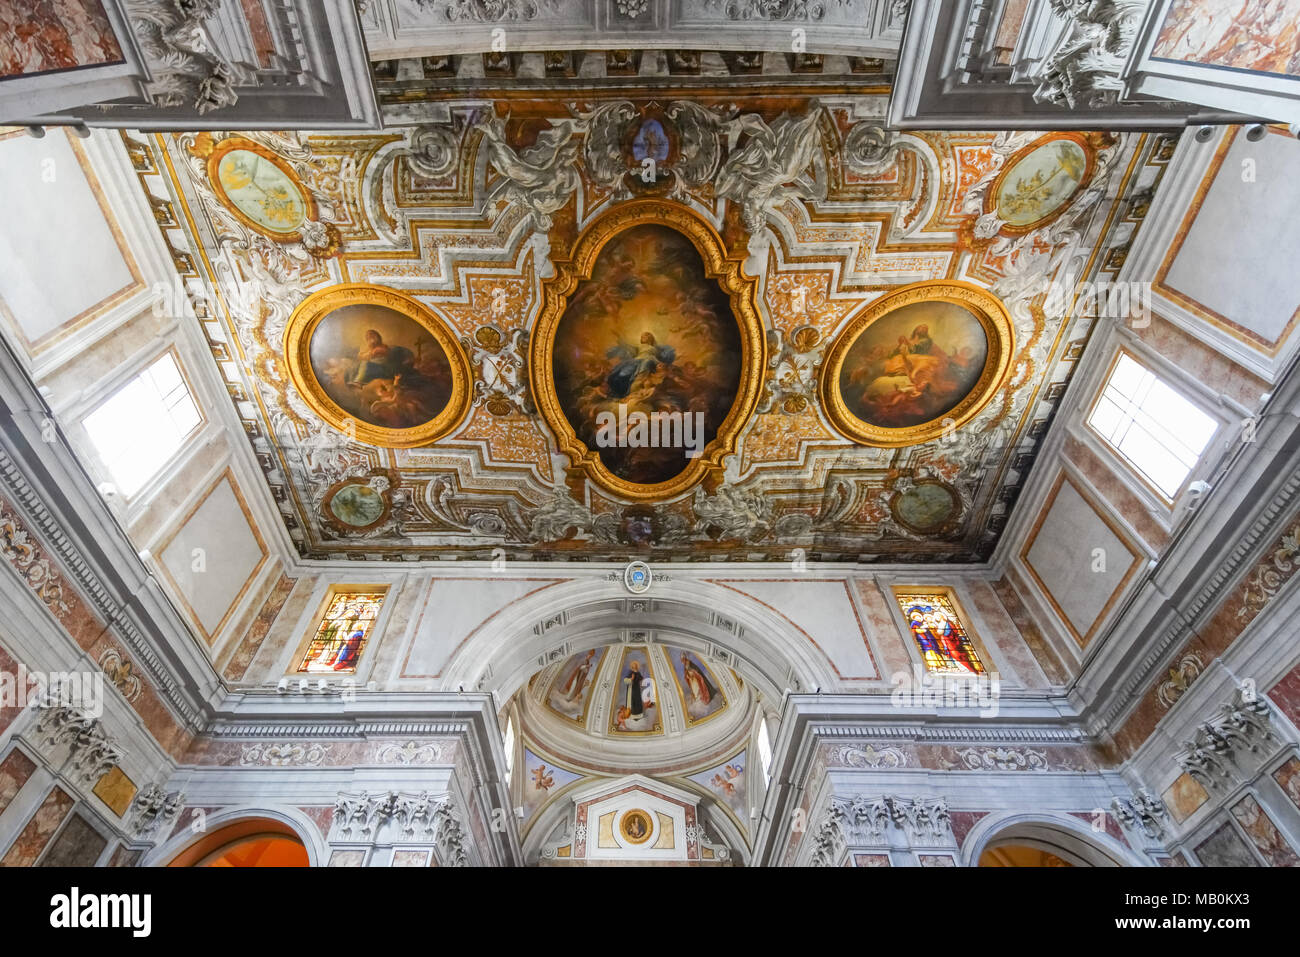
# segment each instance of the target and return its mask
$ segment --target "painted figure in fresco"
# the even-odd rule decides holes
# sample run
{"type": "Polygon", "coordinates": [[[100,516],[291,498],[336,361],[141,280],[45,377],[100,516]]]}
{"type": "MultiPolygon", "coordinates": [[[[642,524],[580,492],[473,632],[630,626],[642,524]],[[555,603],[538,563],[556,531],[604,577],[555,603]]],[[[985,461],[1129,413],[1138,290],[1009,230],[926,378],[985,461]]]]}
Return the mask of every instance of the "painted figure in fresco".
{"type": "Polygon", "coordinates": [[[928,324],[923,323],[914,327],[910,335],[899,335],[892,348],[884,345],[875,345],[849,376],[849,384],[858,387],[857,403],[868,413],[867,419],[880,424],[890,424],[900,421],[924,421],[946,412],[961,395],[963,380],[974,357],[963,352],[948,354],[931,336],[928,324]]]}
{"type": "Polygon", "coordinates": [[[720,774],[714,774],[712,781],[713,787],[726,797],[730,797],[734,795],[736,789],[734,784],[720,774]]]}
{"type": "Polygon", "coordinates": [[[340,647],[333,663],[334,670],[338,671],[354,669],[358,658],[361,645],[364,638],[364,631],[359,629],[353,631],[340,647]]]}
{"type": "Polygon", "coordinates": [[[596,652],[596,649],[590,649],[585,658],[570,674],[561,691],[562,698],[572,701],[580,697],[586,685],[596,652]]]}
{"type": "Polygon", "coordinates": [[[635,840],[639,840],[645,837],[646,833],[644,822],[640,815],[632,815],[628,820],[626,826],[626,833],[628,837],[635,840]]]}
{"type": "Polygon", "coordinates": [[[638,661],[631,661],[629,671],[623,680],[625,687],[623,705],[627,710],[629,716],[635,718],[640,716],[644,713],[643,690],[643,676],[640,671],[640,665],[638,661]]]}
{"type": "Polygon", "coordinates": [[[670,346],[657,344],[655,336],[650,331],[643,331],[636,350],[624,343],[619,343],[606,353],[606,358],[616,358],[621,360],[608,375],[606,381],[607,393],[614,398],[625,398],[631,393],[638,379],[657,370],[660,364],[670,365],[676,357],[676,351],[670,346]]]}
{"type": "Polygon", "coordinates": [[[709,704],[718,693],[718,689],[712,683],[703,671],[692,662],[686,653],[682,653],[680,657],[682,661],[684,681],[694,702],[702,706],[709,704]]]}
{"type": "Polygon", "coordinates": [[[662,125],[658,120],[652,118],[646,120],[639,129],[632,143],[632,154],[635,160],[640,162],[649,157],[658,162],[665,162],[669,155],[671,145],[667,134],[662,125]]]}
{"type": "Polygon", "coordinates": [[[451,390],[449,370],[445,354],[427,337],[413,339],[413,348],[388,343],[377,329],[369,328],[363,333],[363,345],[355,353],[327,356],[313,363],[319,379],[333,398],[347,411],[372,424],[397,429],[414,427],[434,419],[446,406],[451,390]]]}
{"type": "Polygon", "coordinates": [[[534,788],[544,792],[554,785],[554,781],[553,775],[549,774],[545,765],[543,764],[533,769],[532,774],[534,788]]]}
{"type": "Polygon", "coordinates": [[[937,664],[943,671],[955,666],[973,674],[983,673],[983,667],[968,651],[966,643],[949,618],[939,609],[924,609],[918,605],[908,610],[909,627],[918,643],[928,664],[937,664]]]}
{"type": "Polygon", "coordinates": [[[364,333],[364,344],[358,352],[356,366],[347,379],[348,384],[359,389],[374,379],[389,377],[393,374],[392,364],[395,357],[391,348],[385,344],[381,335],[377,330],[369,329],[364,333]]]}
{"type": "Polygon", "coordinates": [[[629,722],[639,722],[649,716],[649,709],[654,707],[656,697],[653,679],[643,673],[639,661],[634,660],[629,664],[629,669],[622,680],[624,688],[616,717],[616,728],[621,731],[643,730],[628,727],[629,722]]]}
{"type": "Polygon", "coordinates": [[[626,430],[612,443],[599,430],[610,415],[624,423],[631,414],[675,413],[695,421],[702,414],[701,447],[711,441],[730,410],[740,383],[741,342],[730,300],[717,281],[707,276],[702,258],[690,239],[669,227],[646,223],[616,235],[600,250],[591,277],[580,282],[556,331],[553,371],[558,399],[579,440],[598,451],[603,465],[619,478],[638,483],[662,482],[679,474],[689,463],[681,440],[661,445],[628,441],[626,430]]]}

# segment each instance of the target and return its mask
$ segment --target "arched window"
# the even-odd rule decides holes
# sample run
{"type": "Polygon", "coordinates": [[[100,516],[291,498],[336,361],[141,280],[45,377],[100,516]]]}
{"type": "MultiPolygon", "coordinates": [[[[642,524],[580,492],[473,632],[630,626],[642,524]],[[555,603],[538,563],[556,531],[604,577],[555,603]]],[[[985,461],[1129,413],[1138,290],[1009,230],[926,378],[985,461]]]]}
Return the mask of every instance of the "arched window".
{"type": "Polygon", "coordinates": [[[192,844],[174,858],[167,866],[172,867],[305,867],[309,865],[308,852],[299,837],[285,823],[263,818],[248,818],[223,827],[192,844]]]}
{"type": "Polygon", "coordinates": [[[504,746],[505,752],[506,772],[507,780],[511,779],[513,770],[516,737],[512,717],[508,717],[505,731],[504,746]]]}
{"type": "Polygon", "coordinates": [[[773,754],[766,717],[761,717],[757,743],[761,767],[766,781],[770,781],[773,754]]]}

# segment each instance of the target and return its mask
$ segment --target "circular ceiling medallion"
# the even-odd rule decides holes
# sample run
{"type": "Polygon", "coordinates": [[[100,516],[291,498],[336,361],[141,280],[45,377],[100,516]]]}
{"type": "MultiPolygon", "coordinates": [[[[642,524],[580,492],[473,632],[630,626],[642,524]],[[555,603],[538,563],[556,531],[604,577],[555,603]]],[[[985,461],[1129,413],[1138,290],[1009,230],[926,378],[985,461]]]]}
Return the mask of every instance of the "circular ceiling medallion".
{"type": "Polygon", "coordinates": [[[1009,369],[1014,341],[1010,318],[999,299],[982,288],[966,282],[943,280],[911,284],[879,298],[840,333],[826,355],[819,386],[823,408],[834,426],[845,436],[865,446],[894,447],[921,444],[962,425],[983,407],[1002,384],[1009,369]]]}
{"type": "Polygon", "coordinates": [[[899,524],[915,533],[931,535],[948,530],[960,516],[960,500],[955,490],[947,484],[939,481],[921,481],[902,491],[895,493],[890,502],[891,513],[899,524]]]}
{"type": "Polygon", "coordinates": [[[623,813],[619,821],[619,832],[624,841],[638,846],[648,841],[652,835],[653,827],[649,813],[640,809],[633,809],[623,813]]]}
{"type": "Polygon", "coordinates": [[[276,240],[299,240],[305,223],[316,219],[316,207],[311,195],[287,162],[266,147],[240,137],[232,137],[216,143],[207,159],[208,178],[218,198],[245,226],[276,240]]]}
{"type": "Polygon", "coordinates": [[[471,372],[468,362],[453,333],[422,303],[386,287],[358,283],[337,285],[311,295],[296,308],[285,329],[285,351],[291,379],[302,397],[324,421],[359,441],[380,447],[405,448],[430,444],[457,428],[469,409],[471,372]]]}
{"type": "Polygon", "coordinates": [[[322,500],[322,517],[331,525],[341,531],[365,531],[380,525],[387,517],[390,511],[390,501],[387,493],[392,484],[387,477],[381,475],[364,478],[350,478],[337,483],[330,488],[322,500]]]}
{"type": "Polygon", "coordinates": [[[1002,231],[1006,233],[1025,233],[1044,225],[1059,216],[1089,183],[1095,168],[1095,152],[1082,135],[1060,132],[1043,137],[1011,156],[989,189],[987,203],[1004,224],[1002,231]]]}
{"type": "Polygon", "coordinates": [[[635,594],[645,593],[651,587],[653,580],[653,574],[651,569],[645,562],[637,560],[630,563],[626,566],[624,574],[624,584],[629,591],[635,594]]]}

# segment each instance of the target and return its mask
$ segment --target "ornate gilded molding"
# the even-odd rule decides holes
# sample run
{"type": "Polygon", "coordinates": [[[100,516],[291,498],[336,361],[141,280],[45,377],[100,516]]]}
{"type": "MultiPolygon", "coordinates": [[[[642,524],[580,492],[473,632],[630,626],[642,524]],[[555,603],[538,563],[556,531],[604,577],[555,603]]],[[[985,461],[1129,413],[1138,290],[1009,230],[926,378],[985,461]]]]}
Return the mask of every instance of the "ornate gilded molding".
{"type": "Polygon", "coordinates": [[[838,334],[822,363],[819,395],[823,409],[834,428],[847,438],[863,445],[879,447],[901,447],[921,444],[952,432],[973,418],[1001,388],[1009,372],[1015,347],[1015,338],[1011,318],[1000,300],[987,290],[970,283],[952,280],[940,280],[909,284],[879,298],[838,334]],[[899,308],[924,302],[949,302],[965,307],[979,323],[986,336],[987,354],[983,370],[973,386],[955,406],[939,417],[917,425],[895,428],[881,427],[861,419],[848,408],[840,389],[840,378],[848,353],[858,338],[874,324],[899,308]]]}
{"type": "Polygon", "coordinates": [[[467,359],[455,335],[434,313],[417,300],[387,287],[363,283],[347,283],[333,286],[308,296],[291,314],[284,333],[284,351],[292,384],[314,412],[332,427],[361,442],[384,448],[407,448],[429,445],[455,430],[463,420],[470,406],[472,373],[467,359]],[[448,358],[451,377],[451,395],[443,409],[430,421],[408,428],[387,428],[369,423],[350,415],[330,398],[312,370],[310,350],[312,336],[319,324],[333,311],[351,305],[372,305],[384,307],[409,318],[429,332],[448,358]]]}
{"type": "Polygon", "coordinates": [[[641,200],[622,205],[594,221],[577,240],[568,257],[555,257],[555,276],[544,284],[542,307],[534,325],[529,362],[531,390],[540,413],[556,437],[560,451],[570,459],[568,482],[574,488],[589,480],[610,493],[634,501],[657,501],[680,495],[703,481],[706,488],[715,489],[722,480],[725,459],[736,451],[737,439],[757,406],[762,386],[766,351],[763,323],[757,308],[754,281],[744,273],[741,260],[730,255],[716,230],[685,207],[660,200],[641,200]],[[741,352],[740,382],[731,409],[702,453],[673,478],[652,484],[631,483],[613,474],[600,460],[598,452],[587,447],[579,438],[562,409],[552,373],[556,332],[579,282],[590,278],[597,256],[608,241],[625,230],[644,224],[654,224],[671,228],[688,238],[702,258],[706,277],[717,281],[729,299],[740,332],[741,352]]]}

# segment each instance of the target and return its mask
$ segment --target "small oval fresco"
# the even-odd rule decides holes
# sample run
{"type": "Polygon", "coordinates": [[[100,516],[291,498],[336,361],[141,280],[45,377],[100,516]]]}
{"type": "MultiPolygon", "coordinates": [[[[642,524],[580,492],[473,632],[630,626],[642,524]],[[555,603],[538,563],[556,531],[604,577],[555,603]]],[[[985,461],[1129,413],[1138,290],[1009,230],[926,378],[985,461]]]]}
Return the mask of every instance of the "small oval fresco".
{"type": "Polygon", "coordinates": [[[427,328],[408,316],[384,305],[361,303],[337,307],[322,317],[311,333],[308,348],[312,373],[328,397],[344,412],[367,424],[387,429],[409,429],[431,422],[447,407],[453,392],[452,370],[446,351],[427,328]]]}
{"type": "Polygon", "coordinates": [[[228,203],[254,224],[271,233],[294,234],[303,226],[307,218],[307,206],[301,188],[289,173],[277,162],[250,149],[236,148],[222,154],[216,166],[217,185],[228,203]]]}
{"type": "Polygon", "coordinates": [[[869,324],[849,346],[839,373],[839,389],[845,405],[855,417],[872,426],[889,429],[905,428],[936,420],[959,405],[981,380],[989,352],[988,335],[978,317],[964,305],[945,301],[921,301],[897,307],[869,324]]]}
{"type": "Polygon", "coordinates": [[[338,521],[355,528],[365,528],[374,524],[383,516],[385,509],[384,497],[377,491],[366,484],[349,484],[341,487],[330,496],[328,506],[331,513],[338,521]]]}
{"type": "Polygon", "coordinates": [[[959,504],[956,494],[948,485],[938,482],[927,481],[918,483],[905,491],[896,495],[892,502],[893,514],[904,526],[914,531],[925,533],[941,530],[957,516],[959,504]]]}
{"type": "Polygon", "coordinates": [[[1076,194],[1088,175],[1088,154],[1080,144],[1071,139],[1054,139],[1031,149],[1012,163],[999,178],[995,196],[997,216],[1010,226],[1024,228],[1046,221],[1062,210],[1076,194]]]}
{"type": "Polygon", "coordinates": [[[742,354],[740,331],[727,294],[705,271],[704,260],[690,239],[675,229],[655,224],[633,226],[609,239],[596,257],[590,278],[580,280],[556,328],[551,372],[559,405],[579,441],[598,454],[605,469],[629,483],[656,484],[679,476],[716,436],[736,400],[741,378],[742,354]]]}

